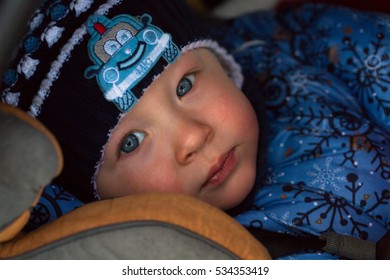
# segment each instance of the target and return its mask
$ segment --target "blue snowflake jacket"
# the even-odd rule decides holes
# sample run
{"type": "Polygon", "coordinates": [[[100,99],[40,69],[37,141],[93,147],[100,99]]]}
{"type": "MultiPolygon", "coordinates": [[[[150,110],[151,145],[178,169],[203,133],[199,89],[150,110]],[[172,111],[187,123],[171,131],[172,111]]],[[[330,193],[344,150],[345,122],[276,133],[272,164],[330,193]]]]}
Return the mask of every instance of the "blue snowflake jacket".
{"type": "MultiPolygon", "coordinates": [[[[390,21],[390,16],[353,11],[343,8],[324,5],[307,4],[298,8],[280,12],[263,11],[243,16],[218,27],[216,34],[241,65],[245,78],[244,90],[252,101],[256,109],[262,110],[266,113],[269,133],[265,152],[266,162],[265,180],[258,180],[255,201],[251,208],[235,218],[246,227],[255,227],[273,231],[297,235],[308,234],[318,235],[330,231],[376,242],[390,229],[390,21]]],[[[308,252],[285,257],[290,258],[334,258],[329,255],[308,252]]]]}

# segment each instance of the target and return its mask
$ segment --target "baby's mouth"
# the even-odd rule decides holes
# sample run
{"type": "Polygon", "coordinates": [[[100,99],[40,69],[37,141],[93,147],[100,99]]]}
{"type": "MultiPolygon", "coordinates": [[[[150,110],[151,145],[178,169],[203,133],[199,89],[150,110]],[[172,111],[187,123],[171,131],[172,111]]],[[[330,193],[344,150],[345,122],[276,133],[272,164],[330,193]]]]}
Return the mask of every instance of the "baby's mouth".
{"type": "Polygon", "coordinates": [[[228,153],[221,155],[215,164],[211,167],[207,177],[206,181],[202,186],[203,189],[207,186],[216,186],[222,183],[230,174],[232,170],[236,163],[235,150],[235,148],[232,148],[228,153]]]}

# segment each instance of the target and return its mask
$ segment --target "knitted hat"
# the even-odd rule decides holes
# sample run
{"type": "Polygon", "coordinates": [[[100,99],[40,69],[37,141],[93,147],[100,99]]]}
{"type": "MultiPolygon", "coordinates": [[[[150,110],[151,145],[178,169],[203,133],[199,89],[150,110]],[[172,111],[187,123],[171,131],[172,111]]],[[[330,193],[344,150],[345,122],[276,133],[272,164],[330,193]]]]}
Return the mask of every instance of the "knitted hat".
{"type": "Polygon", "coordinates": [[[54,182],[85,202],[89,202],[98,198],[94,179],[102,156],[102,152],[111,132],[122,115],[129,111],[157,76],[183,53],[195,48],[207,47],[215,53],[239,87],[243,80],[240,70],[231,57],[214,41],[209,38],[186,5],[183,0],[45,0],[33,15],[29,24],[29,31],[23,40],[10,67],[5,73],[1,101],[19,107],[44,123],[58,139],[64,154],[64,169],[54,182]]]}

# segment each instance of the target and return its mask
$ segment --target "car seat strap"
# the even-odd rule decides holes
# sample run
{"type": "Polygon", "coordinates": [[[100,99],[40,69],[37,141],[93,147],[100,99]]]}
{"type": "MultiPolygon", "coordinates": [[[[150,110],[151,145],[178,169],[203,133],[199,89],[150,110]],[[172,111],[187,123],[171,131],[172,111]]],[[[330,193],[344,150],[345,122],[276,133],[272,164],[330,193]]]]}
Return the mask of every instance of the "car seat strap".
{"type": "Polygon", "coordinates": [[[247,230],[267,248],[272,258],[277,258],[305,250],[321,250],[328,253],[338,255],[343,258],[361,260],[390,259],[390,231],[381,238],[377,243],[331,232],[325,233],[318,237],[313,235],[301,236],[294,236],[265,230],[256,228],[247,228],[247,230]]]}

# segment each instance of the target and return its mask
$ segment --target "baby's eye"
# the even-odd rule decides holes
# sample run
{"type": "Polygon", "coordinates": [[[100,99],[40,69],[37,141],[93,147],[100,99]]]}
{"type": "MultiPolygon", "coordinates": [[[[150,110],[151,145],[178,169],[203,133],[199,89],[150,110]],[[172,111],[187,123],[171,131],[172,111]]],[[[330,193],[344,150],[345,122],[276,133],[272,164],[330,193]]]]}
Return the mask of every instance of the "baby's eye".
{"type": "Polygon", "coordinates": [[[190,74],[185,76],[179,81],[177,88],[177,95],[178,97],[182,97],[188,93],[192,88],[193,84],[195,80],[195,76],[194,74],[190,74]]]}
{"type": "Polygon", "coordinates": [[[144,139],[146,134],[143,132],[133,132],[126,136],[122,142],[121,147],[121,149],[120,149],[122,153],[130,153],[137,149],[144,139]]]}

